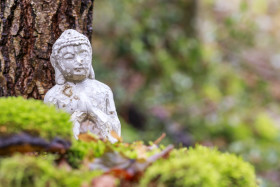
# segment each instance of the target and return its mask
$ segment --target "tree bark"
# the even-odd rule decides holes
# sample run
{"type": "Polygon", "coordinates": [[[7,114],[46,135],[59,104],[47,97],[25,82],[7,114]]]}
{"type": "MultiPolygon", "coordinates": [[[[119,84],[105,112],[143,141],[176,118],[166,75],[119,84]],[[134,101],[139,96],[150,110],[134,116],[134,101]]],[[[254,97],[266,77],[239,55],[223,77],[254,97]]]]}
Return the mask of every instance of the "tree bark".
{"type": "Polygon", "coordinates": [[[56,40],[64,30],[71,28],[83,33],[91,39],[92,31],[92,20],[94,0],[1,0],[0,15],[1,20],[0,29],[0,97],[5,96],[21,96],[28,98],[43,99],[46,92],[55,84],[54,77],[54,71],[49,59],[52,50],[52,46],[56,40]]]}

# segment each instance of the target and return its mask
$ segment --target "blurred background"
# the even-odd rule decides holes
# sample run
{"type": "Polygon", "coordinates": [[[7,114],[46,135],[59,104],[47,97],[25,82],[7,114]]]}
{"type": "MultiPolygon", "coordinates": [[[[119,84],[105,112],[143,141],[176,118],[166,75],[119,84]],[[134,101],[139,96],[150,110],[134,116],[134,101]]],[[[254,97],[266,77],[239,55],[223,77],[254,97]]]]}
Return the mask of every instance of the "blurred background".
{"type": "Polygon", "coordinates": [[[101,0],[95,2],[93,46],[94,54],[93,65],[97,79],[109,85],[113,91],[118,113],[122,124],[122,135],[125,141],[129,142],[137,140],[154,141],[164,132],[168,135],[163,141],[164,144],[172,143],[178,146],[191,146],[197,144],[217,147],[222,151],[236,153],[254,165],[263,187],[280,186],[280,45],[280,1],[276,0],[160,0],[101,0]]]}

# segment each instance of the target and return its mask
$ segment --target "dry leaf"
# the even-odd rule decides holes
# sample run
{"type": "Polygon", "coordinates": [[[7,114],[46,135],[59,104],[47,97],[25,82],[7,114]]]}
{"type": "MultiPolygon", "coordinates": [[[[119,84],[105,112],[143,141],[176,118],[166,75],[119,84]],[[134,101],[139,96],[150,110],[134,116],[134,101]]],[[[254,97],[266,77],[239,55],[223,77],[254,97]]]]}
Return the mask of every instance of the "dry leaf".
{"type": "Polygon", "coordinates": [[[88,133],[81,133],[83,134],[79,134],[78,137],[79,140],[87,142],[93,142],[91,141],[96,142],[98,141],[98,138],[94,137],[92,134],[88,133]]]}
{"type": "Polygon", "coordinates": [[[169,153],[174,147],[173,145],[169,145],[168,147],[159,153],[145,159],[145,161],[142,160],[130,159],[126,157],[120,153],[113,151],[105,153],[101,158],[99,158],[95,159],[94,162],[90,164],[89,168],[92,170],[102,170],[107,173],[110,174],[114,175],[116,177],[131,181],[138,180],[146,168],[151,164],[157,160],[161,158],[166,157],[169,153]]]}
{"type": "Polygon", "coordinates": [[[122,142],[122,137],[120,137],[117,133],[117,131],[116,133],[113,129],[111,132],[111,135],[120,142],[122,142]]]}

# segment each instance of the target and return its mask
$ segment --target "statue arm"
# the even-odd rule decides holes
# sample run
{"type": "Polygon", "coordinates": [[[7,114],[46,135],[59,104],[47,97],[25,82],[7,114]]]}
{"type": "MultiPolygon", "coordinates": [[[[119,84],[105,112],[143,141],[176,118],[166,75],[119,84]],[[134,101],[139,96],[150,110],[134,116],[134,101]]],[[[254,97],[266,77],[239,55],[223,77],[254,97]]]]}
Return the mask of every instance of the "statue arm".
{"type": "Polygon", "coordinates": [[[120,137],[121,135],[121,125],[119,120],[117,114],[114,101],[113,96],[113,94],[111,90],[109,90],[108,98],[106,100],[106,106],[107,116],[108,114],[110,118],[109,120],[112,126],[112,130],[114,130],[120,137]]]}
{"type": "Polygon", "coordinates": [[[120,137],[121,133],[121,125],[116,112],[115,105],[113,98],[113,94],[111,90],[108,90],[107,94],[105,98],[105,111],[103,111],[95,107],[91,106],[92,107],[87,107],[90,111],[91,115],[96,123],[111,127],[111,130],[114,130],[120,137]]]}
{"type": "Polygon", "coordinates": [[[54,95],[56,94],[54,94],[56,90],[56,89],[54,86],[53,88],[49,90],[46,94],[44,98],[44,103],[46,104],[55,105],[58,109],[58,101],[54,95]]]}

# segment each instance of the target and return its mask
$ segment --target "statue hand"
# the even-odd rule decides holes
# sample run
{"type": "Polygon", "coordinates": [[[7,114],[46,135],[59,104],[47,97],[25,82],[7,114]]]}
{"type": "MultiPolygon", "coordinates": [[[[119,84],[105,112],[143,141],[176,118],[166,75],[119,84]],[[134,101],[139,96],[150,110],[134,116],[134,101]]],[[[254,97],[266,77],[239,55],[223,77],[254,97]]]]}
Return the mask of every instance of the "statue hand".
{"type": "Polygon", "coordinates": [[[108,122],[108,118],[107,114],[102,111],[101,110],[97,108],[92,106],[89,110],[88,113],[89,111],[89,115],[99,122],[102,122],[100,123],[104,124],[108,122]]]}
{"type": "Polygon", "coordinates": [[[78,140],[78,136],[80,133],[80,123],[79,122],[75,122],[73,126],[73,134],[76,140],[78,140]]]}
{"type": "Polygon", "coordinates": [[[81,124],[84,120],[86,116],[87,115],[83,112],[79,111],[75,111],[71,116],[71,120],[73,123],[73,133],[74,137],[78,140],[78,136],[80,133],[80,128],[81,124]]]}

